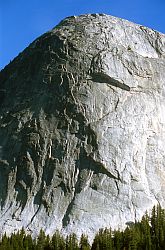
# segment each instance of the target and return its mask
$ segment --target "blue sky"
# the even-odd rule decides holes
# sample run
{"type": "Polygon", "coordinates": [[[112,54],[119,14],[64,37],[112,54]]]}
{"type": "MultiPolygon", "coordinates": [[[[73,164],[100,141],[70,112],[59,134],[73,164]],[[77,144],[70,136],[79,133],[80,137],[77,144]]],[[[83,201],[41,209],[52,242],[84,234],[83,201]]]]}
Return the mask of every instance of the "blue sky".
{"type": "Polygon", "coordinates": [[[59,21],[67,16],[88,13],[104,13],[123,18],[149,27],[159,31],[165,33],[165,0],[0,0],[0,70],[6,65],[36,38],[45,32],[49,30],[59,23],[59,21]]]}

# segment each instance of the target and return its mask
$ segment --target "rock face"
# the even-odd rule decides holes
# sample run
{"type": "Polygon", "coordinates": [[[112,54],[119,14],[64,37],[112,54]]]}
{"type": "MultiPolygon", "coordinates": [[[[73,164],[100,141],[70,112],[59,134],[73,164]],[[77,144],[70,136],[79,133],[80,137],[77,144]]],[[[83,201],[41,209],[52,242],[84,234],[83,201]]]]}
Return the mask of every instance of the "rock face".
{"type": "Polygon", "coordinates": [[[126,222],[139,219],[144,213],[148,209],[158,202],[165,206],[165,114],[165,36],[153,30],[129,22],[121,19],[101,14],[65,18],[59,25],[36,40],[0,73],[0,199],[1,203],[0,220],[0,231],[11,232],[24,226],[28,230],[36,234],[41,227],[48,233],[53,233],[56,228],[61,229],[63,233],[75,232],[79,235],[84,232],[92,236],[101,227],[123,228],[126,222]]]}

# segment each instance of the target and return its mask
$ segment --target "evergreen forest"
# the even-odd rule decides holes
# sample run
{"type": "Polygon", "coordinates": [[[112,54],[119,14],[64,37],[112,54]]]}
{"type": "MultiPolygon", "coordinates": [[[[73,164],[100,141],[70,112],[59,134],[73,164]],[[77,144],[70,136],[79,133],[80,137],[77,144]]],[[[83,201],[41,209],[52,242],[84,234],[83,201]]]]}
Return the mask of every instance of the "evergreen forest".
{"type": "Polygon", "coordinates": [[[59,231],[56,231],[52,237],[45,234],[43,230],[41,230],[37,238],[33,239],[29,234],[25,233],[24,229],[12,234],[8,237],[6,233],[1,237],[0,244],[0,250],[156,250],[165,249],[165,210],[160,207],[162,206],[158,205],[154,206],[150,214],[146,212],[141,221],[128,223],[128,224],[124,231],[118,230],[113,231],[110,229],[100,229],[96,235],[91,245],[90,245],[88,240],[88,236],[82,235],[80,240],[77,239],[76,234],[71,234],[65,238],[61,235],[59,231]]]}

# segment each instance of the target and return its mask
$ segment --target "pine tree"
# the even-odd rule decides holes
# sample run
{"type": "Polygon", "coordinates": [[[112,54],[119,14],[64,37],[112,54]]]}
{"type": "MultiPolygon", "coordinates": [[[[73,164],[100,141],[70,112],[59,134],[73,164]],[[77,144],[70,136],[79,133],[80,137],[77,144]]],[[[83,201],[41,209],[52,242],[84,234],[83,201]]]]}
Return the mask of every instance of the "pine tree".
{"type": "Polygon", "coordinates": [[[158,205],[153,207],[151,215],[151,225],[152,239],[153,249],[159,250],[160,249],[164,249],[165,241],[165,213],[164,209],[162,209],[160,205],[158,205]]]}
{"type": "Polygon", "coordinates": [[[99,248],[100,244],[100,237],[98,233],[95,235],[95,237],[92,244],[91,250],[100,250],[100,246],[99,248]]]}
{"type": "Polygon", "coordinates": [[[76,238],[76,234],[72,233],[74,234],[72,234],[68,236],[67,235],[66,242],[66,250],[79,250],[77,236],[76,238]]]}
{"type": "Polygon", "coordinates": [[[118,231],[120,230],[115,230],[113,233],[114,248],[116,250],[118,250],[123,249],[124,245],[124,239],[123,232],[118,231]]]}
{"type": "Polygon", "coordinates": [[[97,250],[95,249],[100,250],[98,249],[104,250],[108,249],[109,250],[113,249],[113,244],[112,233],[111,229],[104,229],[106,230],[100,229],[98,234],[96,234],[96,235],[93,242],[91,250],[97,250]]]}
{"type": "Polygon", "coordinates": [[[23,245],[25,250],[33,250],[34,249],[33,242],[31,235],[30,236],[29,234],[25,236],[23,241],[23,245]]]}
{"type": "Polygon", "coordinates": [[[113,241],[112,232],[111,228],[109,229],[106,228],[103,233],[103,240],[105,243],[103,245],[103,249],[110,249],[108,250],[114,249],[113,246],[113,241]]]}
{"type": "Polygon", "coordinates": [[[51,243],[49,235],[47,235],[45,239],[44,250],[52,250],[51,243]]]}
{"type": "Polygon", "coordinates": [[[7,238],[6,232],[2,237],[0,245],[0,250],[9,250],[10,248],[10,240],[8,236],[7,238]]]}
{"type": "Polygon", "coordinates": [[[88,237],[83,234],[82,233],[82,237],[81,235],[79,246],[80,250],[90,250],[90,246],[88,241],[88,237]]]}
{"type": "Polygon", "coordinates": [[[46,236],[44,231],[41,229],[39,234],[37,238],[36,244],[36,248],[34,249],[39,250],[44,250],[46,240],[46,236]]]}
{"type": "Polygon", "coordinates": [[[147,211],[143,217],[142,216],[141,225],[141,230],[143,234],[143,244],[145,248],[144,249],[148,250],[152,250],[152,245],[151,234],[150,219],[148,214],[147,211]]]}
{"type": "Polygon", "coordinates": [[[52,237],[51,244],[53,250],[64,250],[66,249],[66,245],[64,237],[60,235],[59,231],[57,230],[52,237]]]}

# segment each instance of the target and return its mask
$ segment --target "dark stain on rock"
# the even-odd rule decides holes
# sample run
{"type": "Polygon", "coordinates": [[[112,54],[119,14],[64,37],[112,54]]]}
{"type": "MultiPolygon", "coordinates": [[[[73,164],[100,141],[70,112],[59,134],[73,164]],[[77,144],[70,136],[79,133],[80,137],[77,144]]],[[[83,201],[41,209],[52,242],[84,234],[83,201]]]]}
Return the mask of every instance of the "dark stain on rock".
{"type": "Polygon", "coordinates": [[[106,74],[102,72],[96,72],[95,74],[95,72],[91,74],[92,80],[96,82],[102,83],[106,83],[111,85],[122,89],[128,91],[130,91],[130,87],[127,85],[119,81],[118,80],[113,78],[106,74]]]}

